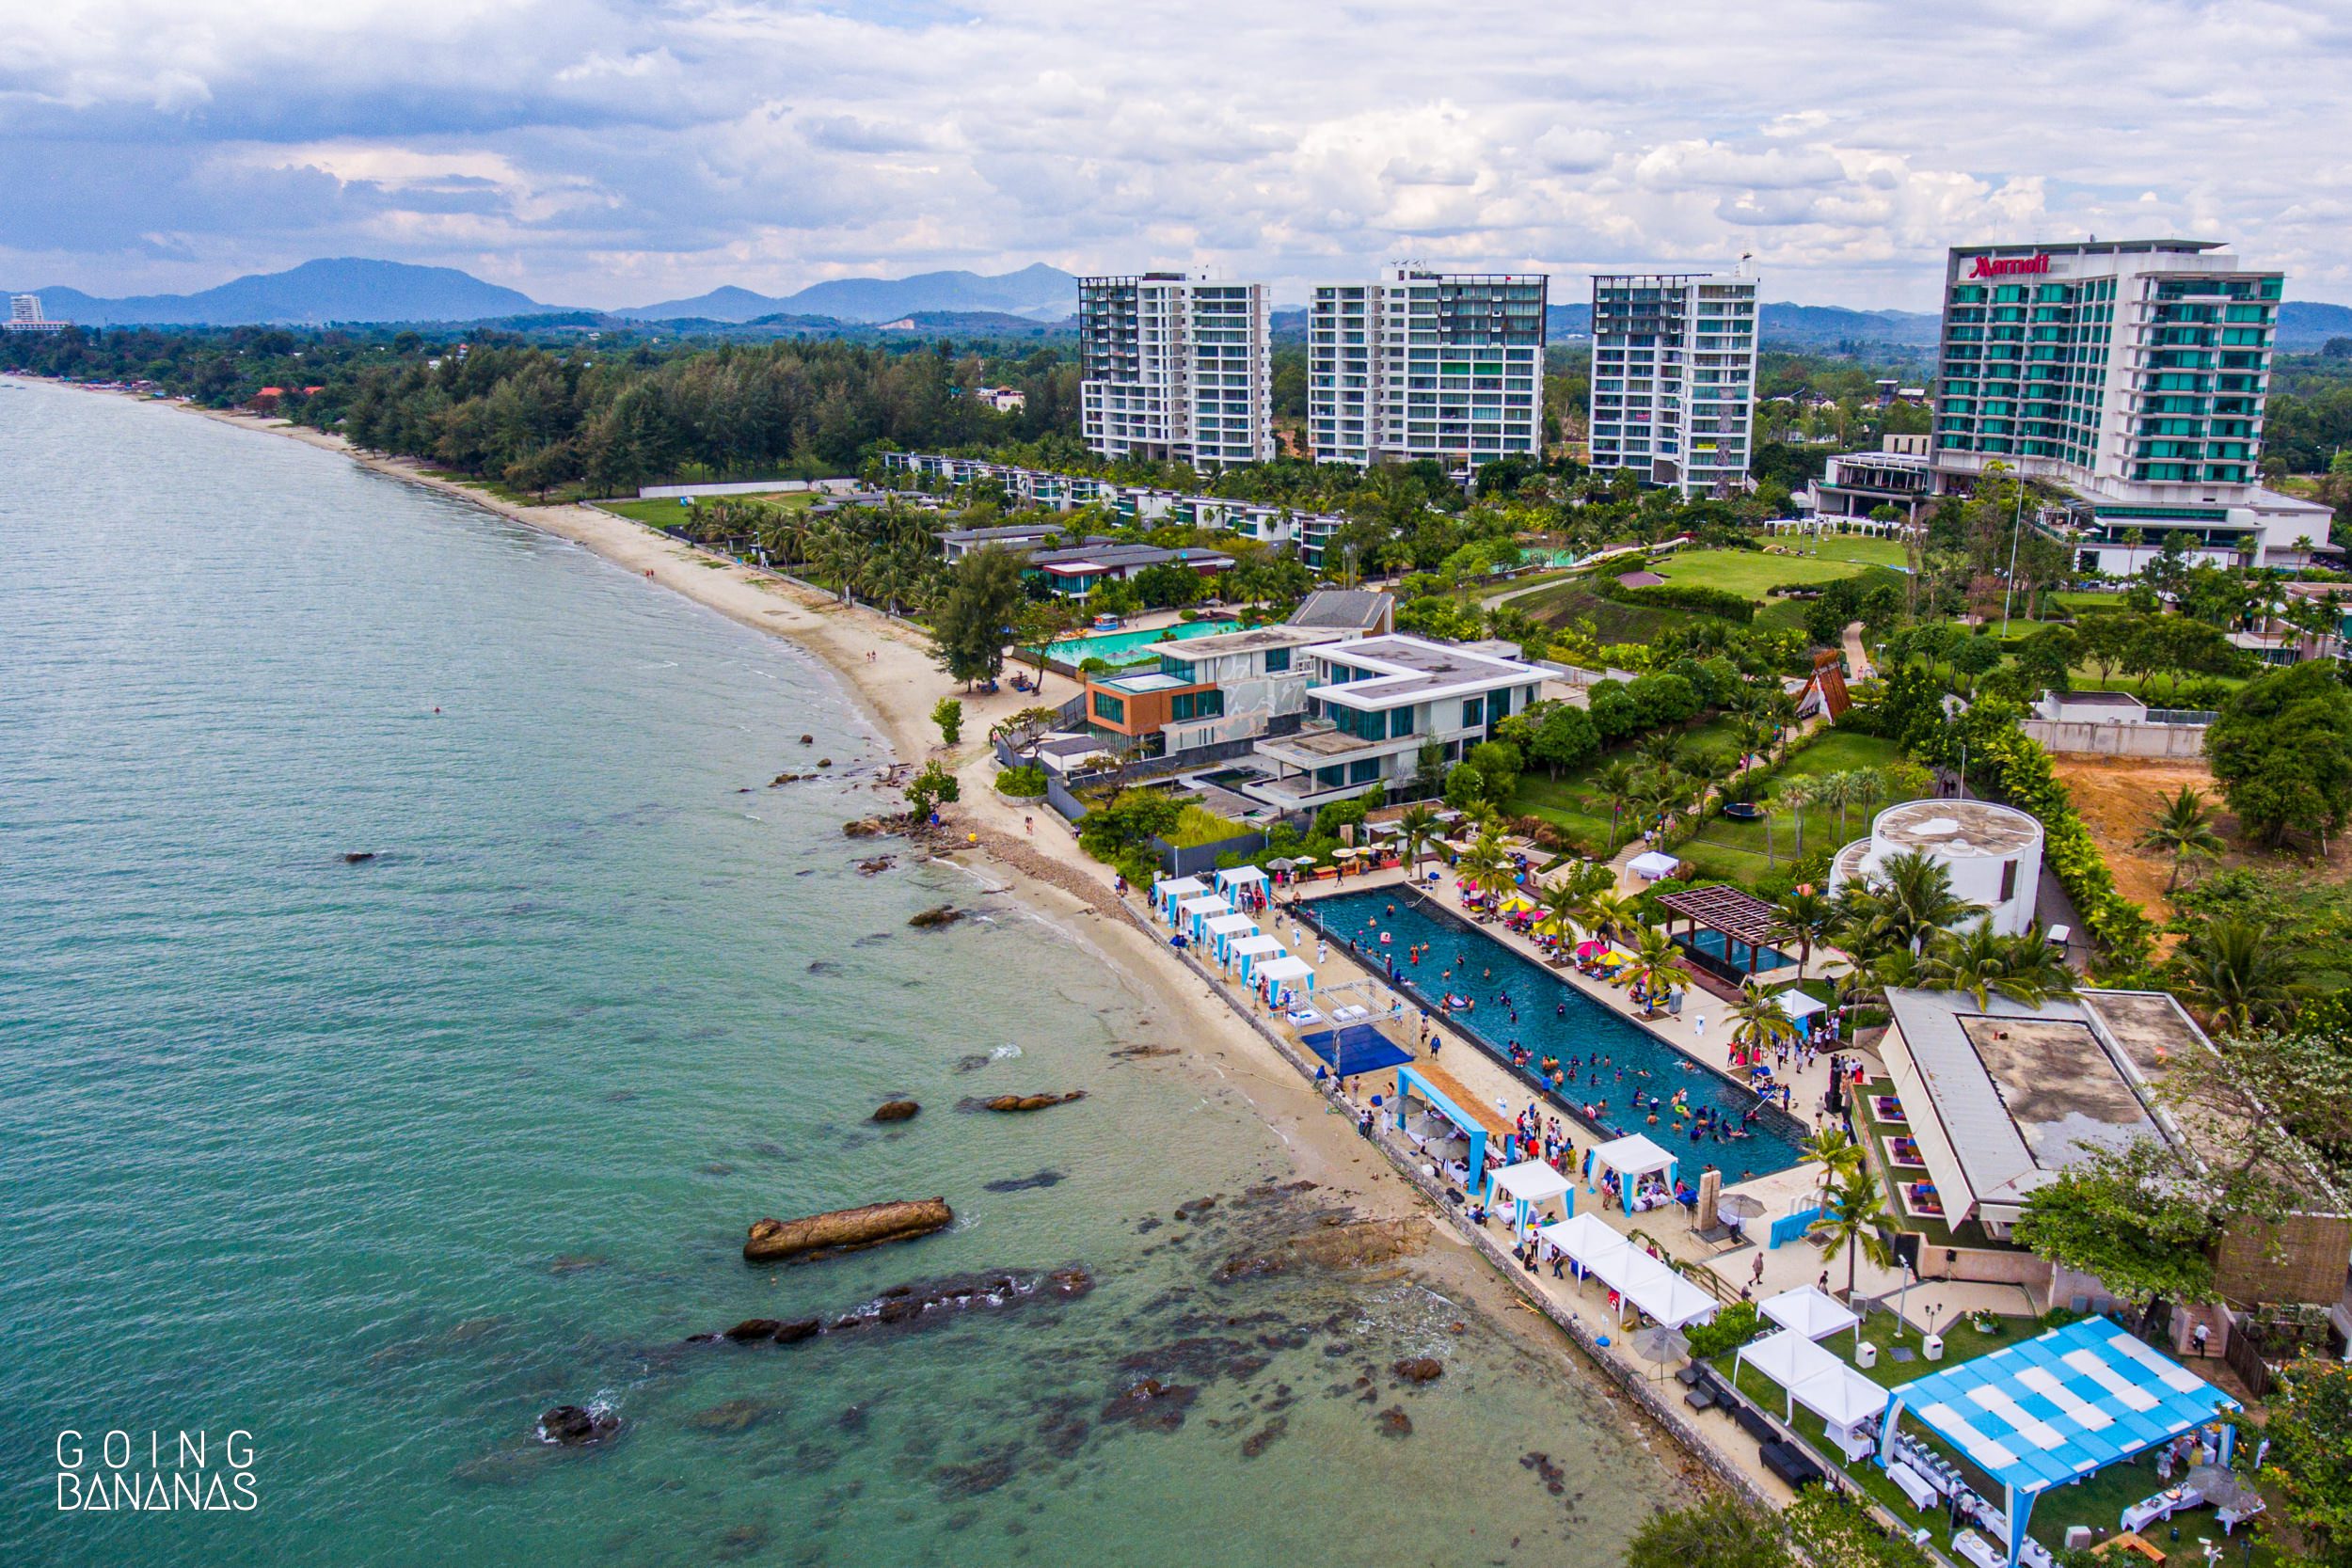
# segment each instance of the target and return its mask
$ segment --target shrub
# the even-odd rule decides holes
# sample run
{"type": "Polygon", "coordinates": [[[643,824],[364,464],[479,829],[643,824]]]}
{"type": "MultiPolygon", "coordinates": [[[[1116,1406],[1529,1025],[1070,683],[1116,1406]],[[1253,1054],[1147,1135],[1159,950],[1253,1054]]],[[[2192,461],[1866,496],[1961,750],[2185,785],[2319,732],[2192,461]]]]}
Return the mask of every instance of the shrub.
{"type": "Polygon", "coordinates": [[[996,788],[1005,795],[1025,799],[1041,797],[1047,792],[1047,779],[1044,769],[1037,765],[1032,764],[1000,770],[996,779],[996,788]]]}
{"type": "Polygon", "coordinates": [[[1745,625],[1752,621],[1756,605],[1744,596],[1723,590],[1692,585],[1666,584],[1630,588],[1605,575],[1589,584],[1597,596],[1640,607],[1692,610],[1745,625]]]}
{"type": "Polygon", "coordinates": [[[1707,1359],[1732,1353],[1761,1336],[1768,1326],[1755,1304],[1741,1300],[1724,1307],[1709,1323],[1692,1326],[1685,1331],[1692,1359],[1707,1359]]]}

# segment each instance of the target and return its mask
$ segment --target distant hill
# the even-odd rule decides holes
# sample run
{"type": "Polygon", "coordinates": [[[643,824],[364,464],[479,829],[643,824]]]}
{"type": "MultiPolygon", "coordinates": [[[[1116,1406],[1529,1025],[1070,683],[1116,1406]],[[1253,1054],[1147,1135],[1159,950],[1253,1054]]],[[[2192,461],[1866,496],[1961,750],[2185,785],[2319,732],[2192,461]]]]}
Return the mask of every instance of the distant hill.
{"type": "Polygon", "coordinates": [[[278,274],[250,275],[196,293],[103,298],[60,286],[38,290],[48,316],[88,325],[319,325],[333,322],[444,322],[544,314],[551,309],[520,293],[483,281],[458,269],[346,258],[312,261],[278,274]]]}
{"type": "Polygon", "coordinates": [[[660,321],[692,318],[747,324],[775,315],[825,316],[850,323],[879,324],[928,312],[993,312],[1034,321],[1057,322],[1076,312],[1076,277],[1048,265],[1038,263],[1015,272],[989,277],[965,271],[936,272],[897,279],[864,277],[829,280],[784,296],[769,296],[730,286],[698,296],[611,312],[623,320],[660,321]]]}
{"type": "Polygon", "coordinates": [[[2277,346],[2289,351],[2306,352],[2320,349],[2330,338],[2352,337],[2352,307],[2335,304],[2289,300],[2281,304],[2277,346]]]}

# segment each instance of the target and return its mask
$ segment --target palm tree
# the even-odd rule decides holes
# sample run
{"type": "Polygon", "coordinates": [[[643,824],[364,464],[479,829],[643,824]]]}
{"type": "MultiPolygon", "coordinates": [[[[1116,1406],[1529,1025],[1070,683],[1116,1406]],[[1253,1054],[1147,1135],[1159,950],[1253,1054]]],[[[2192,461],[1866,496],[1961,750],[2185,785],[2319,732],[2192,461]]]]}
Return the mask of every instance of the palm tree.
{"type": "Polygon", "coordinates": [[[1847,842],[1847,810],[1856,800],[1859,791],[1852,772],[1841,770],[1820,775],[1816,782],[1816,802],[1837,812],[1838,841],[1841,846],[1847,842]]]}
{"type": "Polygon", "coordinates": [[[1888,793],[1888,779],[1884,772],[1876,768],[1855,769],[1848,776],[1851,784],[1853,803],[1867,812],[1872,809],[1888,793]]]}
{"type": "Polygon", "coordinates": [[[1576,918],[1584,907],[1585,896],[1571,878],[1545,886],[1536,894],[1536,900],[1545,912],[1536,927],[1537,931],[1553,938],[1564,951],[1571,946],[1577,934],[1576,918]]]}
{"type": "Polygon", "coordinates": [[[1824,1208],[1831,1189],[1862,1164],[1864,1156],[1862,1145],[1839,1127],[1829,1127],[1814,1132],[1801,1149],[1803,1159],[1819,1162],[1822,1165],[1821,1198],[1824,1208]]]}
{"type": "Polygon", "coordinates": [[[1882,918],[1890,937],[1915,954],[1924,953],[1930,937],[1983,911],[1983,907],[1962,898],[1952,891],[1950,868],[1922,850],[1896,854],[1882,862],[1879,885],[1871,891],[1880,902],[1882,918]]]}
{"type": "Polygon", "coordinates": [[[1680,950],[1662,927],[1642,927],[1634,945],[1632,961],[1620,977],[1620,983],[1629,986],[1637,982],[1643,986],[1650,999],[1648,1008],[1654,1015],[1660,996],[1676,986],[1688,987],[1692,977],[1679,962],[1680,950]]]}
{"type": "Polygon", "coordinates": [[[1829,1190],[1821,1216],[1807,1228],[1828,1238],[1822,1251],[1823,1261],[1833,1261],[1843,1251],[1849,1259],[1849,1275],[1845,1295],[1850,1304],[1855,1288],[1858,1256],[1867,1256],[1875,1266],[1884,1268],[1893,1266],[1896,1228],[1877,1176],[1866,1163],[1853,1166],[1829,1190]]]}
{"type": "Polygon", "coordinates": [[[1635,753],[1655,769],[1664,769],[1673,767],[1681,750],[1681,736],[1670,730],[1660,730],[1644,736],[1634,747],[1635,753]]]}
{"type": "Polygon", "coordinates": [[[1804,853],[1804,809],[1819,799],[1819,787],[1816,780],[1804,774],[1786,779],[1777,793],[1778,800],[1789,811],[1795,826],[1794,856],[1801,861],[1804,853]]]}
{"type": "Polygon", "coordinates": [[[1490,831],[1482,834],[1457,863],[1456,870],[1463,878],[1475,883],[1493,907],[1499,908],[1504,890],[1513,884],[1516,872],[1499,836],[1490,831]]]}
{"type": "Polygon", "coordinates": [[[1640,924],[1636,899],[1618,892],[1613,886],[1593,893],[1586,897],[1581,908],[1581,920],[1587,928],[1597,931],[1605,927],[1620,942],[1640,924]]]}
{"type": "MultiPolygon", "coordinates": [[[[1611,814],[1611,825],[1608,853],[1613,856],[1619,847],[1617,832],[1624,807],[1632,800],[1640,785],[1640,775],[1633,764],[1621,756],[1610,760],[1596,770],[1590,782],[1600,799],[1608,804],[1611,814]]],[[[1585,802],[1588,807],[1594,802],[1588,799],[1585,802]]]]}
{"type": "Polygon", "coordinates": [[[1401,843],[1408,865],[1408,879],[1417,877],[1420,863],[1432,844],[1439,837],[1441,825],[1435,810],[1425,804],[1418,803],[1407,807],[1398,819],[1401,843]]]}
{"type": "Polygon", "coordinates": [[[1729,1006],[1734,1024],[1731,1037],[1754,1055],[1771,1047],[1793,1040],[1796,1036],[1795,1024],[1775,995],[1765,994],[1752,988],[1743,988],[1739,998],[1729,1006]]]}
{"type": "Polygon", "coordinates": [[[2178,986],[2214,1031],[2245,1034],[2288,1021],[2306,988],[2299,978],[2303,954],[2251,920],[2222,919],[2197,926],[2170,963],[2178,986]]]}
{"type": "Polygon", "coordinates": [[[1971,995],[1979,1008],[1989,1007],[1989,995],[1995,991],[2024,1006],[2036,1006],[2054,996],[2071,995],[2076,988],[2074,978],[2038,930],[2012,938],[1994,931],[1990,921],[1979,921],[1962,932],[1946,932],[1935,938],[1919,968],[1924,989],[1963,991],[1971,995]]]}
{"type": "Polygon", "coordinates": [[[1814,944],[1826,940],[1835,917],[1835,904],[1826,894],[1809,890],[1792,890],[1774,903],[1769,929],[1775,940],[1797,942],[1801,949],[1798,978],[1802,981],[1814,944]]]}
{"type": "Polygon", "coordinates": [[[2202,792],[2185,783],[2174,796],[2159,796],[2148,828],[2137,841],[2137,847],[2165,853],[2171,859],[2171,871],[2165,890],[2169,895],[2177,886],[2185,859],[2217,857],[2225,846],[2213,825],[2212,816],[2202,792]]]}

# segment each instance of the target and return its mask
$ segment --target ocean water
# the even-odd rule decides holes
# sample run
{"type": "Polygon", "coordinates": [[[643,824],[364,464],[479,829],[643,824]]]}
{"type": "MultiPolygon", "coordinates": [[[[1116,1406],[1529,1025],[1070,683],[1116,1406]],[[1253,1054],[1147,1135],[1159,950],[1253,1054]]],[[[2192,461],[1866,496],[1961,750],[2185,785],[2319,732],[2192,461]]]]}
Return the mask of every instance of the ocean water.
{"type": "Polygon", "coordinates": [[[121,399],[0,382],[0,1560],[12,1564],[503,1564],[554,1553],[607,1563],[955,1563],[1605,1562],[1676,1478],[1592,1387],[1454,1299],[1413,1260],[1346,1268],[1293,1243],[1331,1233],[1271,1133],[1229,1089],[1174,1060],[1114,1053],[1171,1033],[1081,942],[942,866],[860,875],[837,824],[870,808],[880,741],[812,661],[544,536],[300,445],[121,399]],[[947,1234],[798,1268],[749,1268],[739,1249],[753,1218],[939,1193],[960,1214],[947,1234]],[[199,1481],[235,1463],[250,1509],[61,1511],[60,1433],[82,1434],[72,1490],[101,1487],[115,1432],[136,1496],[183,1432],[213,1444],[199,1481]],[[761,1346],[699,1341],[742,1318],[839,1317],[902,1281],[1009,1276],[1009,1301],[761,1346]],[[538,1443],[535,1418],[564,1402],[611,1410],[618,1433],[586,1449],[538,1443]],[[966,1098],[1050,1087],[1089,1097],[1030,1117],[960,1113],[966,1098]],[[1080,1264],[1095,1284],[1083,1294],[1021,1293],[1042,1271],[1080,1264]],[[978,912],[945,931],[910,930],[909,914],[949,898],[978,912]],[[1391,1370],[1406,1355],[1438,1357],[1444,1376],[1413,1388],[1391,1370]],[[900,1092],[927,1108],[895,1129],[866,1118],[900,1092]],[[1146,1376],[1174,1391],[1141,1405],[1121,1397],[1146,1376]],[[824,781],[766,788],[825,757],[824,781]]]}
{"type": "MultiPolygon", "coordinates": [[[[1370,942],[1365,952],[1378,958],[1378,938],[1368,919],[1393,936],[1400,974],[1432,1005],[1449,990],[1478,1004],[1461,1022],[1507,1065],[1507,1046],[1515,1040],[1541,1061],[1549,1055],[1574,1069],[1577,1078],[1552,1101],[1561,1105],[1608,1102],[1601,1127],[1612,1137],[1641,1132],[1699,1164],[1717,1164],[1729,1182],[1775,1172],[1798,1164],[1803,1132],[1792,1118],[1773,1109],[1758,1111],[1755,1095],[1723,1074],[1694,1067],[1687,1056],[1641,1025],[1593,1002],[1558,974],[1483,931],[1411,899],[1399,903],[1391,891],[1342,894],[1315,900],[1310,908],[1331,933],[1370,942]],[[1698,1142],[1674,1136],[1671,1110],[1634,1110],[1634,1094],[1671,1100],[1681,1089],[1691,1106],[1708,1106],[1732,1126],[1753,1112],[1744,1136],[1698,1142]],[[1432,949],[1418,966],[1406,962],[1406,950],[1427,942],[1432,949]],[[1456,967],[1456,958],[1467,956],[1476,974],[1456,967]]],[[[1530,1069],[1520,1074],[1533,1089],[1537,1080],[1530,1069]]]]}

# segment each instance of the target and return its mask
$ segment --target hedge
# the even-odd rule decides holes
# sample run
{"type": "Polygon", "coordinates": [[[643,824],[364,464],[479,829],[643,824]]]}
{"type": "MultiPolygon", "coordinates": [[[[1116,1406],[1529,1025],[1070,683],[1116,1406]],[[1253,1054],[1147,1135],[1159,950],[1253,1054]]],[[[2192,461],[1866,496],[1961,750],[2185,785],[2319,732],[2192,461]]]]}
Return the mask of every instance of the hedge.
{"type": "Polygon", "coordinates": [[[1685,610],[1714,616],[1745,625],[1751,623],[1756,607],[1749,598],[1726,591],[1693,585],[1667,584],[1629,587],[1611,578],[1603,577],[1592,580],[1589,587],[1597,595],[1617,602],[1647,608],[1685,610]]]}

